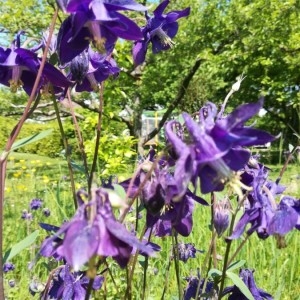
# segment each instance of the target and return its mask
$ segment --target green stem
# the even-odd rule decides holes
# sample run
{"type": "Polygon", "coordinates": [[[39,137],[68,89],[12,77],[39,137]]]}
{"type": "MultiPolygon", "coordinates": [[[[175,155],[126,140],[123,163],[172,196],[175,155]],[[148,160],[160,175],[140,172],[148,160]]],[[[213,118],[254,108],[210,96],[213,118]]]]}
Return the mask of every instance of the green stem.
{"type": "Polygon", "coordinates": [[[67,96],[69,103],[71,113],[73,121],[76,134],[81,155],[83,161],[83,165],[85,170],[85,174],[87,179],[87,183],[88,183],[89,175],[89,171],[87,161],[87,156],[85,151],[84,146],[83,140],[79,124],[78,124],[71,99],[70,90],[69,90],[67,94],[67,96]]]}
{"type": "Polygon", "coordinates": [[[182,299],[182,290],[180,276],[179,260],[178,245],[177,233],[173,227],[172,230],[172,247],[173,251],[174,259],[175,270],[177,283],[178,291],[178,299],[182,299]]]}
{"type": "Polygon", "coordinates": [[[10,151],[13,144],[17,138],[23,125],[25,121],[28,117],[30,113],[30,108],[36,96],[39,84],[46,61],[47,57],[47,54],[51,40],[52,35],[54,30],[56,21],[58,14],[58,7],[53,16],[49,30],[49,34],[48,38],[43,55],[39,68],[35,82],[28,101],[23,114],[17,125],[14,127],[6,144],[4,153],[0,156],[0,299],[5,299],[4,293],[3,276],[3,271],[2,267],[3,263],[3,220],[4,196],[5,182],[7,162],[7,156],[10,151]]]}
{"type": "Polygon", "coordinates": [[[65,154],[68,167],[71,185],[71,187],[73,198],[74,206],[76,210],[77,208],[77,204],[76,193],[75,182],[73,174],[72,166],[71,161],[69,148],[67,139],[64,132],[63,125],[61,120],[59,111],[57,103],[55,98],[53,96],[52,100],[53,100],[54,109],[56,114],[57,120],[59,127],[60,132],[63,143],[64,148],[65,150],[65,154]]]}
{"type": "Polygon", "coordinates": [[[91,193],[91,189],[93,181],[94,172],[96,171],[97,162],[98,158],[98,154],[100,143],[101,131],[102,127],[103,107],[104,106],[103,101],[104,84],[102,82],[101,84],[99,100],[99,106],[98,121],[96,129],[96,140],[95,144],[94,155],[91,170],[89,175],[88,184],[88,190],[89,194],[91,193]]]}

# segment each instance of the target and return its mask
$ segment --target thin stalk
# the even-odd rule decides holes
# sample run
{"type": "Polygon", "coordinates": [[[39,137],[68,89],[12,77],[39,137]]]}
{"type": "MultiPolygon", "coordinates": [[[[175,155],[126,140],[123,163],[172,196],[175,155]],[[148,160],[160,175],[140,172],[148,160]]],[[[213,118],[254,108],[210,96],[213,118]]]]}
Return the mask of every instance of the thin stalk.
{"type": "Polygon", "coordinates": [[[100,88],[99,104],[99,108],[98,121],[96,129],[96,140],[95,144],[94,155],[91,170],[89,175],[88,184],[88,193],[90,194],[93,181],[93,177],[96,170],[97,162],[98,158],[98,154],[100,143],[101,132],[102,126],[103,111],[104,103],[103,95],[104,89],[104,85],[102,82],[100,88]]]}
{"type": "Polygon", "coordinates": [[[165,281],[163,291],[161,298],[161,300],[164,300],[165,294],[167,289],[169,278],[170,266],[171,268],[172,255],[170,255],[169,260],[168,267],[167,265],[166,272],[165,281]]]}
{"type": "Polygon", "coordinates": [[[6,174],[7,160],[7,156],[10,151],[13,144],[17,138],[24,123],[29,114],[32,103],[36,97],[38,87],[42,74],[47,57],[47,54],[51,40],[55,25],[58,14],[58,7],[53,16],[49,30],[49,34],[48,38],[43,55],[37,75],[32,91],[22,116],[18,123],[14,128],[11,133],[6,144],[4,153],[0,156],[0,299],[5,299],[4,293],[3,276],[3,272],[2,268],[3,262],[3,218],[4,196],[5,180],[6,174]]]}
{"type": "Polygon", "coordinates": [[[73,198],[74,206],[76,210],[77,208],[77,203],[76,194],[75,181],[74,179],[72,167],[68,144],[68,142],[64,132],[63,125],[61,120],[57,103],[55,98],[53,97],[52,96],[53,104],[54,108],[58,123],[61,136],[63,141],[63,145],[65,150],[65,154],[69,172],[70,177],[71,187],[73,198]]]}
{"type": "Polygon", "coordinates": [[[177,234],[173,227],[172,229],[172,247],[173,251],[174,259],[175,270],[177,283],[178,291],[178,299],[182,299],[182,290],[180,277],[179,258],[178,247],[178,243],[177,234]]]}
{"type": "Polygon", "coordinates": [[[85,170],[85,174],[87,179],[87,183],[88,183],[89,177],[89,171],[87,161],[87,156],[85,151],[84,146],[83,140],[79,124],[78,123],[74,110],[71,98],[70,91],[69,89],[67,95],[67,96],[69,104],[72,117],[76,134],[77,134],[77,138],[79,147],[81,154],[82,159],[83,161],[83,165],[85,170]]]}
{"type": "Polygon", "coordinates": [[[249,239],[250,235],[247,235],[245,239],[243,240],[234,253],[228,261],[227,266],[228,267],[233,261],[237,255],[241,250],[243,246],[244,246],[248,239],[249,239]]]}
{"type": "MultiPolygon", "coordinates": [[[[127,288],[125,294],[124,299],[127,299],[127,297],[131,298],[131,295],[130,297],[132,283],[134,272],[138,257],[138,251],[136,251],[135,256],[134,254],[133,259],[131,263],[130,264],[130,268],[127,268],[129,273],[128,276],[127,284],[127,288]],[[130,269],[130,273],[129,271],[130,269]]],[[[147,228],[146,225],[145,225],[140,236],[140,241],[144,235],[147,228]]]]}

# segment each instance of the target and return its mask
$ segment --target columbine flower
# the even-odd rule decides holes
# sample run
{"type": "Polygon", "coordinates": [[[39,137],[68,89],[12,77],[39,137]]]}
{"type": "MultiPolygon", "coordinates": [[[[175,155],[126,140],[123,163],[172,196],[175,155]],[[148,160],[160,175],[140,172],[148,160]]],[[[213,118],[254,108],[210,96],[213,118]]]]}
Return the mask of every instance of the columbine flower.
{"type": "Polygon", "coordinates": [[[35,198],[36,199],[32,199],[30,203],[30,209],[33,210],[38,210],[43,205],[43,201],[41,199],[35,198]]]}
{"type": "Polygon", "coordinates": [[[31,221],[33,218],[33,216],[31,212],[30,214],[27,210],[23,210],[22,213],[21,217],[24,221],[25,220],[31,221]]]}
{"type": "Polygon", "coordinates": [[[225,232],[229,225],[230,218],[229,217],[229,200],[226,198],[217,203],[214,208],[214,212],[213,221],[214,226],[219,237],[225,232]]]}
{"type": "Polygon", "coordinates": [[[193,225],[192,214],[194,206],[194,201],[201,203],[199,204],[207,205],[207,202],[201,198],[195,195],[188,189],[182,192],[181,187],[174,179],[174,177],[169,171],[169,166],[167,161],[162,159],[152,171],[151,175],[148,180],[144,181],[154,162],[154,153],[150,153],[148,159],[141,163],[140,170],[133,183],[129,192],[128,189],[130,185],[131,179],[125,181],[120,183],[127,191],[131,198],[138,190],[140,186],[143,182],[143,186],[140,197],[143,204],[147,211],[146,219],[148,228],[153,228],[154,234],[161,237],[166,235],[170,235],[173,227],[180,235],[187,236],[190,234],[193,225]]]}
{"type": "Polygon", "coordinates": [[[51,213],[49,208],[44,208],[42,211],[44,216],[47,217],[49,217],[51,213]]]}
{"type": "Polygon", "coordinates": [[[180,260],[186,263],[189,258],[195,258],[196,256],[196,252],[198,251],[194,246],[193,244],[189,243],[186,244],[181,242],[177,246],[178,250],[179,260],[180,260]]]}
{"type": "Polygon", "coordinates": [[[63,224],[60,229],[56,232],[54,236],[45,240],[41,248],[40,253],[45,256],[50,256],[56,254],[62,257],[77,271],[83,265],[88,262],[90,258],[96,255],[107,257],[110,256],[117,261],[121,267],[125,267],[129,260],[131,253],[133,247],[147,255],[152,254],[152,249],[141,242],[133,235],[128,232],[124,226],[115,219],[109,199],[108,193],[101,188],[93,191],[93,199],[85,205],[84,200],[88,195],[84,192],[78,192],[78,202],[82,203],[75,215],[69,222],[63,224]],[[64,234],[62,241],[57,241],[57,237],[64,234]]]}
{"type": "MultiPolygon", "coordinates": [[[[89,278],[87,277],[85,272],[71,272],[70,266],[66,264],[67,265],[60,266],[51,276],[48,280],[48,283],[41,296],[41,300],[52,299],[66,299],[81,300],[85,298],[86,293],[89,282],[89,278]]],[[[99,290],[104,282],[104,276],[95,276],[92,288],[94,290],[99,290]]]]}
{"type": "MultiPolygon", "coordinates": [[[[248,269],[241,269],[240,272],[239,276],[243,281],[244,282],[255,299],[261,299],[272,300],[273,298],[270,294],[261,289],[257,287],[255,281],[254,282],[253,272],[255,272],[248,269]]],[[[247,300],[248,298],[242,293],[238,287],[234,285],[235,286],[225,288],[223,292],[222,297],[230,293],[229,300],[247,300]]]]}
{"type": "Polygon", "coordinates": [[[3,265],[3,272],[6,273],[14,270],[15,268],[14,264],[13,264],[10,262],[5,262],[3,265]]]}
{"type": "Polygon", "coordinates": [[[90,47],[88,51],[84,51],[72,60],[70,64],[70,72],[68,76],[69,79],[76,82],[76,92],[89,91],[97,91],[99,84],[105,80],[110,76],[117,76],[121,70],[117,66],[116,62],[111,58],[106,57],[106,55],[102,55],[93,51],[90,47]]]}
{"type": "MultiPolygon", "coordinates": [[[[23,87],[26,93],[30,96],[39,69],[41,60],[36,56],[38,55],[30,50],[20,47],[20,32],[11,47],[7,49],[0,47],[0,83],[9,87],[15,93],[19,87],[23,87]]],[[[44,86],[50,83],[58,90],[60,89],[67,88],[70,84],[66,77],[52,65],[46,61],[42,74],[37,91],[38,91],[44,86]]]]}
{"type": "Polygon", "coordinates": [[[166,124],[166,136],[169,142],[173,147],[178,157],[176,164],[175,179],[180,185],[184,184],[187,188],[190,179],[196,185],[197,179],[200,179],[201,192],[206,193],[223,190],[227,182],[240,196],[241,192],[242,185],[236,172],[242,169],[248,161],[250,157],[250,152],[242,147],[264,144],[275,139],[268,133],[253,128],[244,126],[244,123],[260,110],[262,106],[262,101],[258,101],[260,102],[241,105],[226,117],[215,119],[217,115],[217,110],[215,104],[209,103],[200,110],[199,116],[200,120],[198,124],[188,113],[183,113],[185,124],[189,137],[187,144],[182,141],[181,137],[173,132],[174,122],[179,126],[182,126],[174,121],[166,124]],[[181,179],[185,176],[184,180],[181,179]]]}
{"type": "Polygon", "coordinates": [[[132,20],[117,12],[119,10],[128,10],[145,11],[146,8],[132,0],[122,1],[101,0],[101,1],[92,0],[84,1],[73,0],[68,2],[66,6],[66,11],[72,13],[63,23],[59,31],[58,38],[58,51],[61,63],[64,64],[70,61],[88,47],[90,39],[99,52],[104,53],[110,53],[113,49],[118,37],[128,40],[137,40],[142,38],[141,30],[132,20]]]}
{"type": "Polygon", "coordinates": [[[155,54],[163,50],[167,50],[174,45],[173,39],[177,33],[178,29],[178,24],[177,20],[182,17],[187,17],[190,13],[190,8],[187,8],[181,11],[172,11],[166,14],[162,14],[170,1],[166,0],[161,2],[153,12],[154,16],[150,18],[146,13],[147,25],[142,28],[143,40],[137,41],[134,46],[133,51],[133,56],[135,65],[141,65],[145,60],[148,45],[151,41],[152,45],[152,50],[155,54]]]}
{"type": "Polygon", "coordinates": [[[188,283],[188,284],[184,292],[184,296],[183,299],[185,300],[196,299],[196,295],[199,283],[199,279],[200,281],[200,288],[198,294],[198,296],[202,295],[201,300],[202,299],[207,300],[212,299],[216,299],[217,293],[217,292],[214,288],[214,283],[211,281],[207,281],[205,287],[206,285],[205,291],[203,291],[204,286],[205,282],[205,279],[203,278],[200,279],[200,275],[199,270],[197,276],[193,276],[187,277],[185,279],[188,283]],[[205,293],[206,296],[203,295],[205,293]]]}
{"type": "Polygon", "coordinates": [[[284,191],[284,187],[280,186],[277,182],[268,181],[268,170],[261,165],[257,165],[257,169],[246,168],[245,172],[242,176],[242,180],[252,187],[252,191],[247,194],[247,200],[248,202],[245,208],[245,212],[237,223],[232,234],[228,239],[235,239],[240,237],[245,230],[247,225],[251,223],[251,227],[247,230],[247,234],[250,235],[256,231],[259,238],[265,239],[270,235],[277,234],[284,235],[294,228],[300,229],[299,226],[300,223],[299,212],[300,201],[286,196],[282,198],[279,204],[276,203],[275,197],[284,191]]]}

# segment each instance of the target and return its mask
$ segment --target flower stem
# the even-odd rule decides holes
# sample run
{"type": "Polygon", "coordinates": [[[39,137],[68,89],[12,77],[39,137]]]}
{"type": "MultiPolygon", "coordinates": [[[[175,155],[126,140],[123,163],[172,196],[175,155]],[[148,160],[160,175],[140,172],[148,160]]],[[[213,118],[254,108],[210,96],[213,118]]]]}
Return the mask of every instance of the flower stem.
{"type": "Polygon", "coordinates": [[[51,22],[48,39],[45,48],[34,85],[32,90],[28,101],[23,114],[17,125],[13,129],[9,137],[5,147],[5,151],[1,154],[0,159],[0,299],[5,299],[4,293],[3,278],[3,272],[2,268],[3,262],[3,248],[2,250],[3,242],[3,216],[4,196],[5,182],[7,162],[7,156],[11,149],[13,144],[17,138],[19,134],[24,123],[32,111],[30,108],[33,102],[36,97],[38,87],[42,74],[47,57],[47,54],[51,40],[52,35],[54,30],[56,21],[58,14],[58,7],[56,9],[51,22]]]}
{"type": "Polygon", "coordinates": [[[88,184],[88,190],[89,194],[90,194],[93,181],[94,172],[96,171],[97,162],[98,158],[98,152],[99,150],[101,133],[102,125],[103,109],[104,103],[103,99],[104,85],[105,84],[101,83],[99,101],[99,108],[98,121],[96,129],[96,140],[95,144],[94,155],[91,170],[89,175],[88,184]]]}
{"type": "Polygon", "coordinates": [[[75,209],[77,209],[77,204],[76,193],[75,182],[74,178],[73,173],[71,162],[69,147],[67,139],[64,132],[63,125],[61,120],[57,103],[55,97],[53,96],[52,98],[55,112],[61,135],[65,151],[65,154],[67,162],[70,178],[72,194],[73,196],[73,200],[75,209]]]}
{"type": "Polygon", "coordinates": [[[182,299],[182,292],[180,276],[179,260],[178,245],[177,232],[172,227],[172,245],[174,260],[176,275],[177,284],[178,290],[178,299],[182,299]]]}

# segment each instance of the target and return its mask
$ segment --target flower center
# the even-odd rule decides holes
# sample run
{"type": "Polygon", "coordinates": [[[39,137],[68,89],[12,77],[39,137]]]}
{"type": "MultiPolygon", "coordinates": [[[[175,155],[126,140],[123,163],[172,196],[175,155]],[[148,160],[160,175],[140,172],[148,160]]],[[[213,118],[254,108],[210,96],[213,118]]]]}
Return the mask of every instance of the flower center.
{"type": "Polygon", "coordinates": [[[99,90],[98,82],[97,82],[93,73],[88,73],[86,76],[86,77],[88,80],[93,90],[96,92],[99,90]]]}
{"type": "Polygon", "coordinates": [[[170,47],[170,48],[174,46],[176,44],[172,40],[162,28],[162,26],[159,26],[158,28],[153,31],[151,35],[153,36],[157,36],[164,47],[170,47]]]}
{"type": "Polygon", "coordinates": [[[13,93],[17,92],[18,88],[22,86],[23,84],[23,82],[19,79],[21,78],[22,70],[20,66],[13,66],[12,69],[12,79],[10,80],[9,81],[11,93],[12,91],[13,93]]]}
{"type": "Polygon", "coordinates": [[[99,21],[90,21],[92,22],[88,22],[88,26],[89,30],[93,37],[93,43],[96,49],[102,54],[106,53],[105,42],[106,44],[106,38],[102,37],[99,21]]]}

